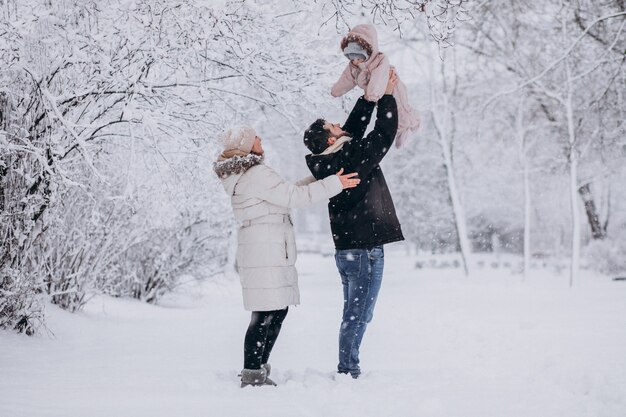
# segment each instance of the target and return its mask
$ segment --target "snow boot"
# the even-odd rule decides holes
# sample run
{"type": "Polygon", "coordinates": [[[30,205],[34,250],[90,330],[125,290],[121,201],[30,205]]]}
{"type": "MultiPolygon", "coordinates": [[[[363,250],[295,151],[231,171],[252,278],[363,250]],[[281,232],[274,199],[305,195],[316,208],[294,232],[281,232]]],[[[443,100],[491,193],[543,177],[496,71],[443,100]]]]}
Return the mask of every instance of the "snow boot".
{"type": "Polygon", "coordinates": [[[271,380],[267,378],[266,368],[262,368],[260,369],[243,369],[241,375],[241,388],[245,387],[249,385],[254,386],[260,386],[267,385],[276,386],[276,384],[271,380]]]}
{"type": "Polygon", "coordinates": [[[271,365],[269,363],[266,363],[261,365],[261,367],[265,369],[267,377],[269,377],[271,372],[271,365]]]}
{"type": "Polygon", "coordinates": [[[268,363],[266,363],[261,365],[263,370],[264,368],[266,372],[266,384],[275,386],[277,385],[273,380],[269,378],[271,371],[271,365],[268,363]]]}
{"type": "MultiPolygon", "coordinates": [[[[269,377],[271,372],[271,365],[268,363],[264,363],[266,364],[262,364],[261,367],[266,370],[266,374],[268,378],[269,377]]],[[[240,377],[242,376],[241,372],[236,376],[240,377]]]]}

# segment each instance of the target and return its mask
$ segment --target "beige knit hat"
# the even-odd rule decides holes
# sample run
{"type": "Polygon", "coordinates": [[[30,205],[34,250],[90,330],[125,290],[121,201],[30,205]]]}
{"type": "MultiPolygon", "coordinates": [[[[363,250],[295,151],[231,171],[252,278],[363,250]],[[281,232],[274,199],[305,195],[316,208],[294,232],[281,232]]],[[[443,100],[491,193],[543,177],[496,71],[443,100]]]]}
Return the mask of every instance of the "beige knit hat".
{"type": "Polygon", "coordinates": [[[235,150],[239,150],[245,153],[250,153],[254,144],[255,139],[257,135],[254,129],[246,126],[231,128],[219,134],[219,139],[223,147],[224,151],[235,150]]]}

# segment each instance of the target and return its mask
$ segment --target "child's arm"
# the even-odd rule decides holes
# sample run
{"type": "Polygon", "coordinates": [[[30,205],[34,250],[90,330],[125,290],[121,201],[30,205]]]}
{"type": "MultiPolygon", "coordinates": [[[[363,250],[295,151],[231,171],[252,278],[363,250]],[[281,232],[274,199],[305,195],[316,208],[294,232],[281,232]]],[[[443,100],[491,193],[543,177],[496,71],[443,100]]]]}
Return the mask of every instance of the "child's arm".
{"type": "Polygon", "coordinates": [[[378,66],[371,71],[370,75],[370,79],[365,90],[365,98],[369,101],[377,102],[385,93],[386,86],[389,79],[389,72],[390,66],[388,58],[385,56],[378,66]]]}
{"type": "Polygon", "coordinates": [[[356,81],[352,75],[351,71],[350,64],[348,64],[343,72],[341,76],[336,83],[332,86],[331,91],[331,95],[336,98],[345,94],[356,86],[356,81]]]}

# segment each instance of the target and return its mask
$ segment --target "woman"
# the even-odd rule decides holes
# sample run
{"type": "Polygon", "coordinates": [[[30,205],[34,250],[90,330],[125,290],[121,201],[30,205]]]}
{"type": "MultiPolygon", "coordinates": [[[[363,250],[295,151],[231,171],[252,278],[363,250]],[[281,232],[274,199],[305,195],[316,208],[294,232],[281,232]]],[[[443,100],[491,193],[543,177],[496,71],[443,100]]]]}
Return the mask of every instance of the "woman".
{"type": "Polygon", "coordinates": [[[360,182],[355,173],[342,175],[344,169],[317,182],[312,176],[295,185],[285,181],[272,169],[263,163],[264,152],[261,140],[252,128],[227,129],[220,137],[224,150],[214,165],[214,169],[231,200],[235,217],[240,223],[236,261],[236,268],[239,274],[243,292],[244,308],[252,313],[244,344],[244,368],[241,374],[241,386],[277,385],[268,377],[271,369],[268,360],[289,306],[299,304],[299,291],[295,266],[296,250],[293,227],[288,210],[293,207],[302,207],[333,197],[345,188],[355,187],[360,182]]]}

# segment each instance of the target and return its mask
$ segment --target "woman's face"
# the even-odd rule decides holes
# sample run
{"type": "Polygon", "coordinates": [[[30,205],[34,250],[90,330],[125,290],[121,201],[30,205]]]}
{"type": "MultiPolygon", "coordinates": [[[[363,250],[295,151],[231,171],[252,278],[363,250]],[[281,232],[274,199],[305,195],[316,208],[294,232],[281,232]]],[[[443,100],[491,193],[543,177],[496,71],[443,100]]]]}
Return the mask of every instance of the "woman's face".
{"type": "Polygon", "coordinates": [[[353,65],[357,66],[364,62],[365,60],[360,58],[359,59],[355,59],[351,61],[353,65]]]}
{"type": "Polygon", "coordinates": [[[256,136],[255,139],[253,146],[251,150],[251,153],[253,153],[257,155],[263,155],[264,153],[264,151],[262,147],[262,141],[260,137],[256,136]]]}

